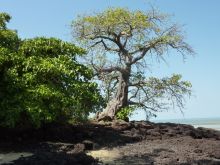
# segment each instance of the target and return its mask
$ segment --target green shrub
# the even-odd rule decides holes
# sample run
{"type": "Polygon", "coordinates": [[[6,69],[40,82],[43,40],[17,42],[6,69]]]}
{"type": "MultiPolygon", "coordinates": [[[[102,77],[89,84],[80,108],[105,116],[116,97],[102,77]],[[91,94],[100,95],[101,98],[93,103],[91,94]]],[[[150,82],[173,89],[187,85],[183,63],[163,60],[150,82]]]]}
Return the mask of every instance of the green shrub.
{"type": "Polygon", "coordinates": [[[130,116],[132,115],[135,109],[136,108],[129,106],[131,107],[126,107],[121,109],[116,115],[116,118],[119,119],[126,121],[128,121],[130,116]]]}
{"type": "Polygon", "coordinates": [[[77,62],[76,57],[81,56],[86,52],[82,49],[72,44],[55,38],[45,38],[41,37],[32,39],[20,40],[15,32],[6,28],[4,21],[6,21],[3,16],[0,15],[0,86],[0,126],[7,127],[39,127],[45,123],[56,122],[61,123],[66,122],[69,120],[78,121],[82,121],[86,119],[90,112],[95,112],[99,107],[102,99],[97,88],[97,84],[90,82],[93,75],[92,71],[85,66],[77,62]]]}

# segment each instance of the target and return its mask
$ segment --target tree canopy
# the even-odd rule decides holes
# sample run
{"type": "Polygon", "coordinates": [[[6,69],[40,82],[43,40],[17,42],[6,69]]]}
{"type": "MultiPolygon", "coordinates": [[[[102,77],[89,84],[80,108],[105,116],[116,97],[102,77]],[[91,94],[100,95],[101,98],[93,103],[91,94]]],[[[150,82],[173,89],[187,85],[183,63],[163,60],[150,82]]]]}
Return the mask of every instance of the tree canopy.
{"type": "Polygon", "coordinates": [[[94,112],[99,108],[101,97],[97,88],[97,84],[89,81],[93,76],[92,70],[81,64],[77,61],[76,56],[82,56],[86,53],[84,50],[70,43],[54,38],[49,38],[41,37],[30,39],[20,40],[16,32],[7,28],[6,23],[10,20],[10,16],[5,13],[1,13],[0,16],[0,101],[0,126],[7,127],[22,127],[31,126],[38,127],[42,124],[53,122],[66,122],[69,120],[79,121],[87,118],[90,112],[94,112]]]}
{"type": "Polygon", "coordinates": [[[125,108],[139,108],[143,109],[149,114],[166,109],[176,105],[181,109],[184,105],[184,97],[191,94],[190,90],[191,86],[190,82],[181,80],[181,75],[175,73],[173,76],[160,79],[147,76],[146,71],[149,58],[155,58],[165,60],[165,55],[168,51],[173,49],[184,57],[189,54],[194,54],[193,49],[186,43],[181,27],[174,23],[172,23],[170,17],[157,11],[153,10],[145,12],[139,10],[135,11],[131,11],[123,8],[110,8],[105,11],[93,14],[79,16],[78,19],[74,20],[72,25],[73,29],[73,37],[88,50],[88,55],[86,61],[95,72],[98,79],[102,81],[106,95],[106,99],[108,103],[106,108],[98,117],[99,120],[106,118],[114,119],[117,113],[121,111],[125,108]]]}

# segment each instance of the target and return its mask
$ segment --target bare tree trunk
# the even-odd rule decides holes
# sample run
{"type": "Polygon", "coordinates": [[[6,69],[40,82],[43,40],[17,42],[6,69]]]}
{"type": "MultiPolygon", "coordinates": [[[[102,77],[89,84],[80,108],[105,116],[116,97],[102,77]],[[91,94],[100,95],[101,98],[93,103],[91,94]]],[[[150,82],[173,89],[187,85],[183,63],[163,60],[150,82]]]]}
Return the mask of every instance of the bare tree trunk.
{"type": "Polygon", "coordinates": [[[107,106],[104,110],[104,111],[100,113],[97,117],[98,120],[108,120],[110,121],[114,119],[118,111],[120,111],[120,109],[126,107],[128,104],[128,91],[129,79],[130,71],[129,73],[127,69],[126,72],[121,73],[120,77],[119,78],[119,82],[116,95],[112,100],[108,102],[107,106]]]}

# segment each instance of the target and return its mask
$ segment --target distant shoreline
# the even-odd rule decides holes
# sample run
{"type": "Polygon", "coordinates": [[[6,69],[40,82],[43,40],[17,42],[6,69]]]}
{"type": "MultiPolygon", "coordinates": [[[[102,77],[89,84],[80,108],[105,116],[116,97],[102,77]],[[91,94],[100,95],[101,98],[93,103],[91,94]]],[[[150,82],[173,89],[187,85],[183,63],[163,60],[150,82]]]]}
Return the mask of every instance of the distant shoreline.
{"type": "Polygon", "coordinates": [[[183,124],[188,124],[194,126],[196,128],[200,127],[209,128],[217,130],[220,130],[220,117],[218,118],[199,118],[183,119],[171,119],[157,120],[153,120],[153,122],[160,123],[170,122],[174,123],[183,124]]]}

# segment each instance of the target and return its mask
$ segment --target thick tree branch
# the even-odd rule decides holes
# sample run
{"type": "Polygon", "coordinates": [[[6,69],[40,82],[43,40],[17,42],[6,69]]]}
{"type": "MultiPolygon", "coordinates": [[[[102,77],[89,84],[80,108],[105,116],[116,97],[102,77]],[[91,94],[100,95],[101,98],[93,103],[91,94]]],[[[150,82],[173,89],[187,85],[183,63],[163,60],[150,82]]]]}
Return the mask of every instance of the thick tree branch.
{"type": "Polygon", "coordinates": [[[119,48],[122,53],[122,55],[127,55],[128,53],[128,52],[125,48],[125,47],[121,42],[121,37],[123,34],[121,31],[117,36],[115,41],[117,41],[115,43],[117,44],[119,48]]]}
{"type": "MultiPolygon", "coordinates": [[[[144,57],[146,54],[151,48],[151,46],[150,46],[146,48],[143,48],[143,49],[140,55],[136,57],[131,61],[130,65],[135,64],[135,63],[143,58],[144,58],[144,57]]],[[[141,51],[141,50],[140,49],[140,51],[141,51]]]]}
{"type": "Polygon", "coordinates": [[[99,69],[100,72],[110,73],[114,71],[117,71],[122,72],[123,71],[122,68],[116,66],[116,67],[102,68],[99,69]]]}
{"type": "Polygon", "coordinates": [[[101,40],[97,42],[94,44],[93,44],[94,46],[100,43],[102,43],[105,48],[106,50],[106,48],[109,49],[103,39],[110,41],[114,43],[118,46],[119,50],[115,49],[112,51],[122,52],[122,55],[124,55],[128,54],[128,52],[125,48],[121,42],[120,37],[121,37],[121,33],[118,35],[114,34],[114,38],[108,37],[110,36],[100,35],[95,35],[95,36],[90,38],[91,40],[100,39],[101,39],[101,40]]]}
{"type": "Polygon", "coordinates": [[[137,98],[137,94],[138,94],[140,88],[138,86],[137,89],[133,95],[128,99],[129,101],[134,98],[137,98]]]}
{"type": "Polygon", "coordinates": [[[100,39],[105,39],[111,41],[115,43],[117,41],[115,39],[107,36],[101,35],[96,35],[92,37],[90,37],[91,40],[100,39]]]}
{"type": "Polygon", "coordinates": [[[129,105],[136,105],[142,107],[143,109],[147,109],[155,112],[158,112],[158,109],[155,107],[150,107],[144,104],[144,103],[132,101],[128,101],[129,105]]]}
{"type": "Polygon", "coordinates": [[[136,87],[145,85],[147,82],[145,81],[139,80],[141,81],[139,81],[135,83],[130,83],[129,86],[132,87],[132,86],[136,87]]]}
{"type": "Polygon", "coordinates": [[[121,51],[119,49],[115,49],[108,47],[106,43],[105,43],[103,39],[101,39],[101,40],[94,43],[91,47],[95,47],[96,45],[101,44],[103,45],[106,51],[110,51],[119,52],[121,51]]]}
{"type": "Polygon", "coordinates": [[[157,45],[164,45],[162,44],[166,45],[167,43],[164,44],[163,41],[162,37],[159,37],[158,39],[153,42],[149,43],[149,46],[141,47],[135,51],[131,52],[132,56],[133,55],[137,53],[140,53],[140,55],[136,57],[132,60],[131,65],[136,63],[138,61],[144,58],[147,52],[151,49],[155,49],[157,45]]]}

